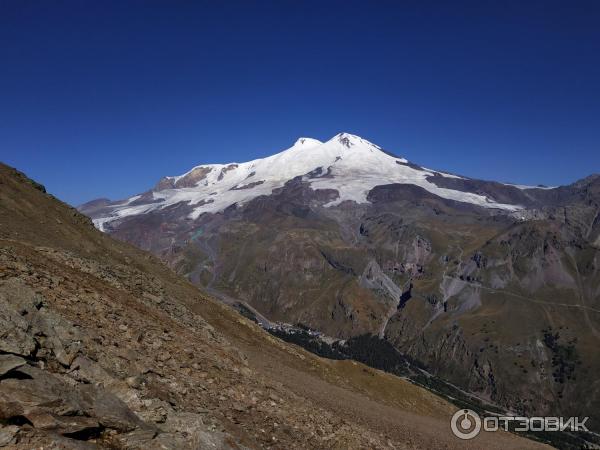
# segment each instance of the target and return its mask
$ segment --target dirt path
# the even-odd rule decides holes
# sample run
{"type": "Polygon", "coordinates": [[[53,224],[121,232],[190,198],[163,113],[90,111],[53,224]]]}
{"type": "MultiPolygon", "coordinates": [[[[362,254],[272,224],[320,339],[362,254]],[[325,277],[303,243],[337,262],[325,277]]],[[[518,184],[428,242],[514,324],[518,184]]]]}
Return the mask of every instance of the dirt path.
{"type": "Polygon", "coordinates": [[[595,312],[600,314],[600,309],[595,308],[585,305],[550,302],[535,299],[518,294],[509,291],[503,290],[498,290],[478,283],[470,282],[456,278],[453,279],[458,280],[465,284],[485,290],[493,293],[504,294],[508,296],[535,303],[542,304],[548,306],[557,306],[573,308],[578,308],[595,312]]]}

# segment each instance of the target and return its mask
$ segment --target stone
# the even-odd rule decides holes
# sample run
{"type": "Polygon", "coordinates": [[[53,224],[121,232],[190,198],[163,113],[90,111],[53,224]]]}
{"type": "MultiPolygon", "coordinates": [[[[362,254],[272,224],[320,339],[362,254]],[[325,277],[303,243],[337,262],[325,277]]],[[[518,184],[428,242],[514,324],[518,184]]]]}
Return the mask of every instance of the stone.
{"type": "Polygon", "coordinates": [[[22,366],[26,364],[26,360],[20,357],[13,355],[0,355],[0,376],[2,376],[14,369],[22,366]]]}
{"type": "Polygon", "coordinates": [[[0,427],[0,447],[4,447],[7,446],[13,442],[13,440],[19,431],[18,427],[14,425],[9,426],[0,427]]]}
{"type": "Polygon", "coordinates": [[[68,384],[60,378],[43,370],[26,365],[19,367],[22,377],[5,379],[0,384],[0,420],[6,420],[19,416],[27,418],[36,428],[64,430],[68,428],[76,432],[101,426],[121,432],[128,432],[140,428],[153,429],[150,425],[145,424],[125,403],[102,387],[89,384],[68,384]]]}
{"type": "Polygon", "coordinates": [[[126,433],[118,434],[112,438],[116,448],[131,449],[149,448],[148,444],[154,439],[157,434],[157,430],[147,429],[139,429],[126,433]]]}
{"type": "Polygon", "coordinates": [[[97,363],[84,356],[77,356],[70,365],[71,373],[74,377],[83,382],[88,383],[99,384],[105,386],[109,386],[115,383],[116,379],[112,376],[97,363]]]}
{"type": "Polygon", "coordinates": [[[115,396],[101,388],[90,385],[84,385],[79,388],[82,395],[88,402],[86,412],[92,417],[96,417],[103,426],[123,432],[131,431],[139,427],[145,427],[146,425],[127,405],[115,396]]]}
{"type": "Polygon", "coordinates": [[[81,343],[83,338],[78,330],[62,317],[46,309],[41,309],[33,318],[31,325],[38,335],[40,333],[47,337],[44,343],[46,347],[51,349],[59,363],[68,368],[76,357],[81,347],[81,343]]]}
{"type": "MultiPolygon", "coordinates": [[[[0,337],[0,351],[25,356],[30,356],[35,350],[36,346],[35,341],[32,336],[28,334],[29,322],[27,319],[27,314],[24,316],[18,311],[23,309],[18,305],[14,295],[9,292],[4,291],[0,291],[0,330],[2,330],[0,337]]],[[[3,284],[0,288],[6,289],[7,284],[3,284]]]]}
{"type": "Polygon", "coordinates": [[[84,405],[82,400],[77,391],[56,377],[40,369],[26,365],[19,368],[22,377],[5,379],[0,384],[0,419],[9,419],[16,416],[28,417],[28,415],[44,412],[49,412],[59,415],[81,415],[84,405]]]}
{"type": "Polygon", "coordinates": [[[163,362],[168,361],[170,358],[171,360],[171,354],[167,352],[160,352],[157,356],[157,360],[163,362]]]}
{"type": "Polygon", "coordinates": [[[62,435],[87,433],[92,435],[100,431],[100,424],[95,419],[82,416],[60,416],[50,413],[41,411],[34,413],[28,414],[27,418],[33,425],[36,429],[55,432],[62,435]]]}
{"type": "Polygon", "coordinates": [[[126,381],[127,385],[131,387],[132,388],[139,389],[143,384],[143,377],[139,376],[130,376],[132,377],[127,377],[125,381],[126,381]]]}
{"type": "Polygon", "coordinates": [[[171,412],[168,416],[166,422],[160,427],[163,431],[171,433],[181,433],[191,435],[201,431],[205,431],[206,427],[204,423],[203,416],[199,414],[186,412],[171,412]]]}
{"type": "Polygon", "coordinates": [[[34,336],[43,336],[40,340],[45,349],[51,349],[59,363],[68,368],[80,350],[82,337],[77,329],[62,317],[50,311],[43,307],[43,298],[21,280],[13,278],[2,282],[0,286],[0,328],[3,332],[0,338],[0,351],[30,357],[36,349],[36,341],[34,336]]]}

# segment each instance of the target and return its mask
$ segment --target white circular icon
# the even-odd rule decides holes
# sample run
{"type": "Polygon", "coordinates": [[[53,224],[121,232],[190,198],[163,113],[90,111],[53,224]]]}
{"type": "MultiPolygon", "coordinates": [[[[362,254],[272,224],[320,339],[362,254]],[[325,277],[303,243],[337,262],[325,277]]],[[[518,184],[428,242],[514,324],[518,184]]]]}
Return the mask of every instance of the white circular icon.
{"type": "Polygon", "coordinates": [[[475,411],[468,409],[463,409],[456,412],[451,419],[451,428],[454,435],[459,438],[465,440],[471,439],[477,436],[481,430],[481,419],[475,411]]]}

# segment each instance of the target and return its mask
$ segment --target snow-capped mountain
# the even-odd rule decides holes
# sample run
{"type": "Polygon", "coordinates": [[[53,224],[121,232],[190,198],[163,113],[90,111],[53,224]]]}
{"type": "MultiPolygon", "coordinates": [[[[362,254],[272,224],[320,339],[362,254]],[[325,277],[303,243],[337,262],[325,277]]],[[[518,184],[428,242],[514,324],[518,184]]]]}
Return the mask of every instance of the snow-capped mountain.
{"type": "Polygon", "coordinates": [[[261,195],[268,195],[296,177],[301,177],[308,182],[313,190],[333,190],[337,192],[337,197],[323,206],[330,207],[346,201],[366,203],[369,192],[376,186],[392,184],[412,184],[445,199],[509,211],[521,209],[522,205],[502,202],[488,195],[446,186],[467,179],[439,171],[422,168],[390,153],[378,146],[360,137],[346,133],[341,133],[325,142],[310,138],[299,138],[292,147],[276,154],[262,159],[239,163],[198,165],[183,175],[163,178],[154,189],[121,202],[109,203],[100,203],[102,214],[94,213],[94,224],[102,230],[105,224],[115,220],[148,212],[184,202],[193,208],[189,218],[195,219],[204,213],[213,213],[221,211],[233,204],[243,204],[261,195]]]}
{"type": "Polygon", "coordinates": [[[600,175],[593,175],[569,185],[554,188],[519,186],[458,176],[418,166],[354,135],[340,134],[325,142],[302,137],[289,149],[269,157],[243,163],[201,165],[180,176],[162,178],[154,188],[124,201],[95,200],[79,208],[109,235],[151,252],[188,280],[231,303],[240,300],[269,320],[303,325],[343,340],[368,335],[384,337],[393,347],[461,387],[513,409],[516,405],[536,414],[553,415],[559,406],[588,415],[600,409],[600,395],[590,396],[589,387],[600,367],[597,349],[600,314],[600,175]]]}

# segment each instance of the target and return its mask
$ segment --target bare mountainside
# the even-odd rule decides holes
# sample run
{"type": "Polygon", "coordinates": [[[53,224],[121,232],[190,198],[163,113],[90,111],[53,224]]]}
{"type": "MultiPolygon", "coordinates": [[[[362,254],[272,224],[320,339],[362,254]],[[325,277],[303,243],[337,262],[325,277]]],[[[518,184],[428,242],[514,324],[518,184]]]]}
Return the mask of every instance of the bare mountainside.
{"type": "MultiPolygon", "coordinates": [[[[419,166],[356,136],[341,133],[325,143],[302,138],[289,149],[265,159],[241,163],[197,166],[183,176],[163,178],[152,190],[120,202],[101,201],[81,206],[81,211],[93,218],[95,224],[113,236],[154,253],[195,284],[245,302],[268,319],[306,326],[340,340],[365,335],[379,336],[441,378],[511,410],[528,415],[594,416],[600,409],[600,390],[598,386],[600,323],[600,176],[594,175],[567,186],[551,188],[521,186],[473,179],[419,166]]],[[[597,420],[590,421],[591,428],[600,429],[597,420]]]]}
{"type": "Polygon", "coordinates": [[[44,192],[43,188],[13,169],[0,164],[0,446],[18,449],[45,448],[76,449],[104,448],[234,448],[538,448],[542,446],[506,433],[487,434],[468,444],[453,439],[447,423],[455,408],[436,396],[401,379],[353,362],[325,360],[276,339],[226,306],[210,299],[149,254],[97,231],[86,217],[44,192]]]}

